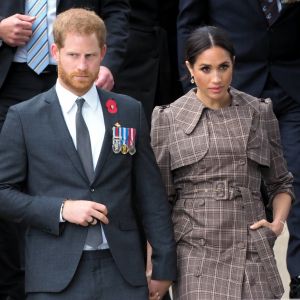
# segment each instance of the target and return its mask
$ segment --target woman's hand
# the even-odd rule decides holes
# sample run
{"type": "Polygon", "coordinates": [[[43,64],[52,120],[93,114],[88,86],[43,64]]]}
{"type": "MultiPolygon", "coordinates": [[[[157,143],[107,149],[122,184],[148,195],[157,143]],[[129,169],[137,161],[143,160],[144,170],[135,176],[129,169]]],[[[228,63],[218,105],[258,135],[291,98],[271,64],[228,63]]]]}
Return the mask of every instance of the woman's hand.
{"type": "Polygon", "coordinates": [[[267,227],[273,231],[276,235],[277,236],[278,236],[283,232],[284,226],[284,221],[280,220],[279,219],[275,220],[271,223],[264,219],[261,220],[255,223],[250,226],[250,229],[254,229],[253,230],[257,229],[261,227],[267,227]]]}

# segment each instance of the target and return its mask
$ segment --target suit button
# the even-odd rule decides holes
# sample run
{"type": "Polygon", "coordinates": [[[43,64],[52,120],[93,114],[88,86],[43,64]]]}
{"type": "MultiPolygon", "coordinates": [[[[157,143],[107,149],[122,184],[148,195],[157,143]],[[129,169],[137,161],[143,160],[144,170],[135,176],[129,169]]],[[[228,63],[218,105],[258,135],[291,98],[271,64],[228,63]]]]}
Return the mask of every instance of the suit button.
{"type": "Polygon", "coordinates": [[[90,188],[91,193],[92,192],[95,192],[95,189],[94,188],[90,188]]]}

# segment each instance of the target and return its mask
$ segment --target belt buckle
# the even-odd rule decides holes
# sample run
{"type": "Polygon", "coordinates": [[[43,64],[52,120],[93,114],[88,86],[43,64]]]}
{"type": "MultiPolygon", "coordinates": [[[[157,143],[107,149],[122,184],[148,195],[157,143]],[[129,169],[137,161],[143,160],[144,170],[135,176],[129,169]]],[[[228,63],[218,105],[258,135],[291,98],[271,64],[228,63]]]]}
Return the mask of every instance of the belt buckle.
{"type": "Polygon", "coordinates": [[[221,181],[216,181],[213,183],[213,187],[214,197],[216,200],[224,200],[228,199],[228,185],[226,180],[219,180],[221,181]]]}

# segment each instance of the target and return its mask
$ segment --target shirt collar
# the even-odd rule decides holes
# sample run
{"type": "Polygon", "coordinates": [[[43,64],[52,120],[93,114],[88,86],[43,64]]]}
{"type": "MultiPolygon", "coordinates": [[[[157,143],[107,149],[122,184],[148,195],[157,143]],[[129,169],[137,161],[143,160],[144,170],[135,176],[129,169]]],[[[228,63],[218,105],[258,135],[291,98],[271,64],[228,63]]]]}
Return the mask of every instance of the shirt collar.
{"type": "MultiPolygon", "coordinates": [[[[56,84],[56,91],[59,101],[61,107],[64,113],[69,113],[72,109],[75,104],[75,101],[80,97],[74,94],[64,87],[63,87],[58,78],[56,84]]],[[[80,98],[84,98],[89,107],[94,111],[96,110],[99,104],[99,95],[98,93],[95,85],[93,85],[88,92],[81,96],[80,98]]]]}

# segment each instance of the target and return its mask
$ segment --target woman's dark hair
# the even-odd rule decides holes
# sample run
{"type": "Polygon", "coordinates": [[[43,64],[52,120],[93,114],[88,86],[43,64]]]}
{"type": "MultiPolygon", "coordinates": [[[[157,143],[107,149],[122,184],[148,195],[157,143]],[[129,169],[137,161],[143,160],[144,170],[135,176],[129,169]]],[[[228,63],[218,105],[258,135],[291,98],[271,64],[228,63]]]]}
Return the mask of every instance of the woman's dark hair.
{"type": "Polygon", "coordinates": [[[206,50],[216,46],[222,48],[228,52],[232,61],[234,61],[235,51],[232,43],[230,39],[225,31],[219,28],[212,26],[203,26],[205,27],[200,27],[194,30],[191,34],[187,40],[186,45],[186,53],[185,57],[192,67],[196,61],[197,57],[201,54],[206,50]]]}

